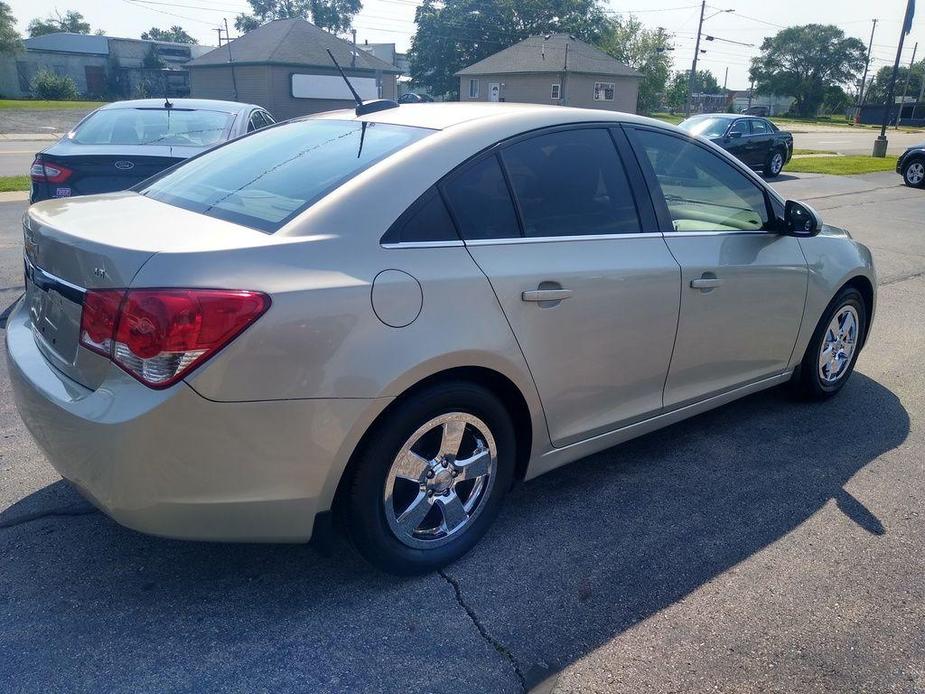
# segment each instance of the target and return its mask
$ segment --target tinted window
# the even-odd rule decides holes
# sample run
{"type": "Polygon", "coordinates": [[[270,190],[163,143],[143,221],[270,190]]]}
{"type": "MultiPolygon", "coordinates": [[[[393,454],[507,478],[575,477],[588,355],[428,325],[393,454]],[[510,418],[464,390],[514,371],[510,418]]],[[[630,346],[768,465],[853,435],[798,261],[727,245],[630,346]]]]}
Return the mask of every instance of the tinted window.
{"type": "Polygon", "coordinates": [[[503,151],[502,157],[523,217],[524,236],[531,237],[591,235],[640,232],[641,228],[627,177],[609,133],[602,129],[577,129],[539,136],[514,144],[503,151]]]}
{"type": "Polygon", "coordinates": [[[729,133],[740,133],[744,135],[749,134],[748,120],[738,120],[730,127],[729,133]]]}
{"type": "Polygon", "coordinates": [[[458,241],[459,238],[442,198],[436,189],[432,188],[426,193],[404,213],[382,239],[382,243],[444,241],[458,241]]]}
{"type": "Polygon", "coordinates": [[[709,139],[712,138],[721,137],[726,131],[729,126],[729,119],[722,117],[698,116],[687,119],[678,126],[694,135],[698,135],[709,139]]]}
{"type": "Polygon", "coordinates": [[[768,212],[763,191],[733,166],[704,148],[678,137],[646,130],[638,130],[637,135],[661,187],[676,231],[708,230],[759,230],[767,226],[768,212]]]}
{"type": "Polygon", "coordinates": [[[426,129],[380,124],[320,119],[310,119],[288,123],[256,132],[189,161],[142,189],[142,193],[152,198],[187,209],[267,231],[274,231],[303,209],[367,167],[432,132],[426,129]]]}
{"type": "Polygon", "coordinates": [[[765,121],[758,119],[752,119],[750,122],[751,126],[751,130],[753,134],[767,134],[769,130],[765,121]]]}
{"type": "Polygon", "coordinates": [[[118,108],[100,110],[93,114],[75,130],[72,140],[81,144],[96,145],[145,145],[149,144],[198,147],[209,146],[224,139],[223,135],[230,126],[234,116],[224,112],[200,110],[188,110],[155,108],[149,109],[118,108]]]}
{"type": "Polygon", "coordinates": [[[460,233],[464,239],[489,239],[517,237],[521,236],[515,212],[497,157],[491,156],[470,167],[451,180],[445,187],[446,196],[459,227],[460,233]]]}

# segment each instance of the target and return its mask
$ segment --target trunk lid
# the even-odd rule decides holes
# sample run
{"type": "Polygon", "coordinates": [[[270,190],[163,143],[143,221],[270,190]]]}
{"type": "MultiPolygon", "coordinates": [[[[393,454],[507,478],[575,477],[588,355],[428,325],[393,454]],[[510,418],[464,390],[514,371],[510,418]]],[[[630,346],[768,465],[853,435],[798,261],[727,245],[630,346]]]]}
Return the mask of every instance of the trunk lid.
{"type": "Polygon", "coordinates": [[[136,146],[82,145],[65,140],[40,153],[36,161],[51,164],[60,164],[73,172],[67,179],[59,183],[44,183],[47,187],[47,197],[53,198],[104,193],[125,190],[158,173],[204,150],[206,148],[151,145],[136,146]]]}
{"type": "Polygon", "coordinates": [[[129,288],[135,276],[148,259],[160,251],[174,252],[216,250],[266,243],[270,237],[260,232],[161,203],[132,192],[123,192],[103,196],[48,201],[32,206],[24,220],[24,234],[26,299],[37,344],[48,360],[66,375],[93,390],[103,381],[110,362],[100,355],[79,347],[79,332],[84,292],[89,289],[129,288]]]}

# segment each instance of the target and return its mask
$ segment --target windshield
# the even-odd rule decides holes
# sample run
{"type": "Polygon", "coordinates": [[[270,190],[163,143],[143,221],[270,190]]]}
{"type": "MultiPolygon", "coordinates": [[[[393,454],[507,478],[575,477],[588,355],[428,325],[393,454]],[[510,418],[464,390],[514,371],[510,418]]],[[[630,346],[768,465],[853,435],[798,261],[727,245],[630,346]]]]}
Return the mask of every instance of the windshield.
{"type": "Polygon", "coordinates": [[[723,136],[729,124],[730,120],[726,118],[708,117],[695,117],[683,121],[679,126],[692,134],[708,138],[714,138],[723,136]]]}
{"type": "Polygon", "coordinates": [[[234,114],[216,111],[151,108],[145,109],[119,108],[99,110],[78,126],[71,138],[74,142],[90,145],[165,145],[203,147],[210,146],[224,139],[223,135],[233,122],[234,114]]]}
{"type": "Polygon", "coordinates": [[[307,207],[372,164],[433,132],[427,129],[372,123],[318,119],[292,122],[258,131],[186,162],[141,190],[144,195],[179,207],[269,232],[275,231],[307,207]]]}

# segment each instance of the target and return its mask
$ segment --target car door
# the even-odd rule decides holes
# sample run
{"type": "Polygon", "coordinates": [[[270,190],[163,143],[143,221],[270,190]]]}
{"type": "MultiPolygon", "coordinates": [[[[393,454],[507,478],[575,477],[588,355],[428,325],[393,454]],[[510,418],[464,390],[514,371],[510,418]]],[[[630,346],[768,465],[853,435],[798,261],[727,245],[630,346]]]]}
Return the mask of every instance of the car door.
{"type": "Polygon", "coordinates": [[[723,139],[721,146],[739,159],[745,163],[750,165],[749,138],[750,132],[747,119],[737,119],[729,127],[723,139]]]}
{"type": "Polygon", "coordinates": [[[679,312],[679,268],[660,233],[640,173],[623,134],[600,126],[549,130],[504,144],[453,175],[440,186],[471,255],[489,279],[528,363],[542,401],[552,442],[561,446],[659,412],[679,312]],[[626,155],[621,159],[614,137],[626,155]]]}
{"type": "Polygon", "coordinates": [[[630,134],[654,197],[654,204],[669,248],[681,266],[681,310],[676,342],[664,393],[665,408],[675,407],[786,371],[802,320],[808,277],[806,263],[797,239],[777,232],[777,213],[769,196],[753,176],[701,143],[665,131],[635,127],[630,134]]]}
{"type": "Polygon", "coordinates": [[[751,133],[749,137],[752,142],[752,155],[753,159],[752,166],[763,166],[767,163],[770,153],[773,135],[765,120],[758,118],[749,119],[749,124],[751,133]]]}

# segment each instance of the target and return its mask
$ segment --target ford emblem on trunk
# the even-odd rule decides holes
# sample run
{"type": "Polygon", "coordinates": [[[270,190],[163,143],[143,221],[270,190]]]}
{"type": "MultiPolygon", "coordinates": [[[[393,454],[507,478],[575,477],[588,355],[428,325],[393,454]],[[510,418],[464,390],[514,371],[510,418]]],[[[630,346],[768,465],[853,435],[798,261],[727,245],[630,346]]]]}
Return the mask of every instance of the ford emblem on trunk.
{"type": "Polygon", "coordinates": [[[130,170],[134,168],[134,163],[130,161],[124,160],[119,160],[114,163],[115,168],[122,170],[130,170]]]}

